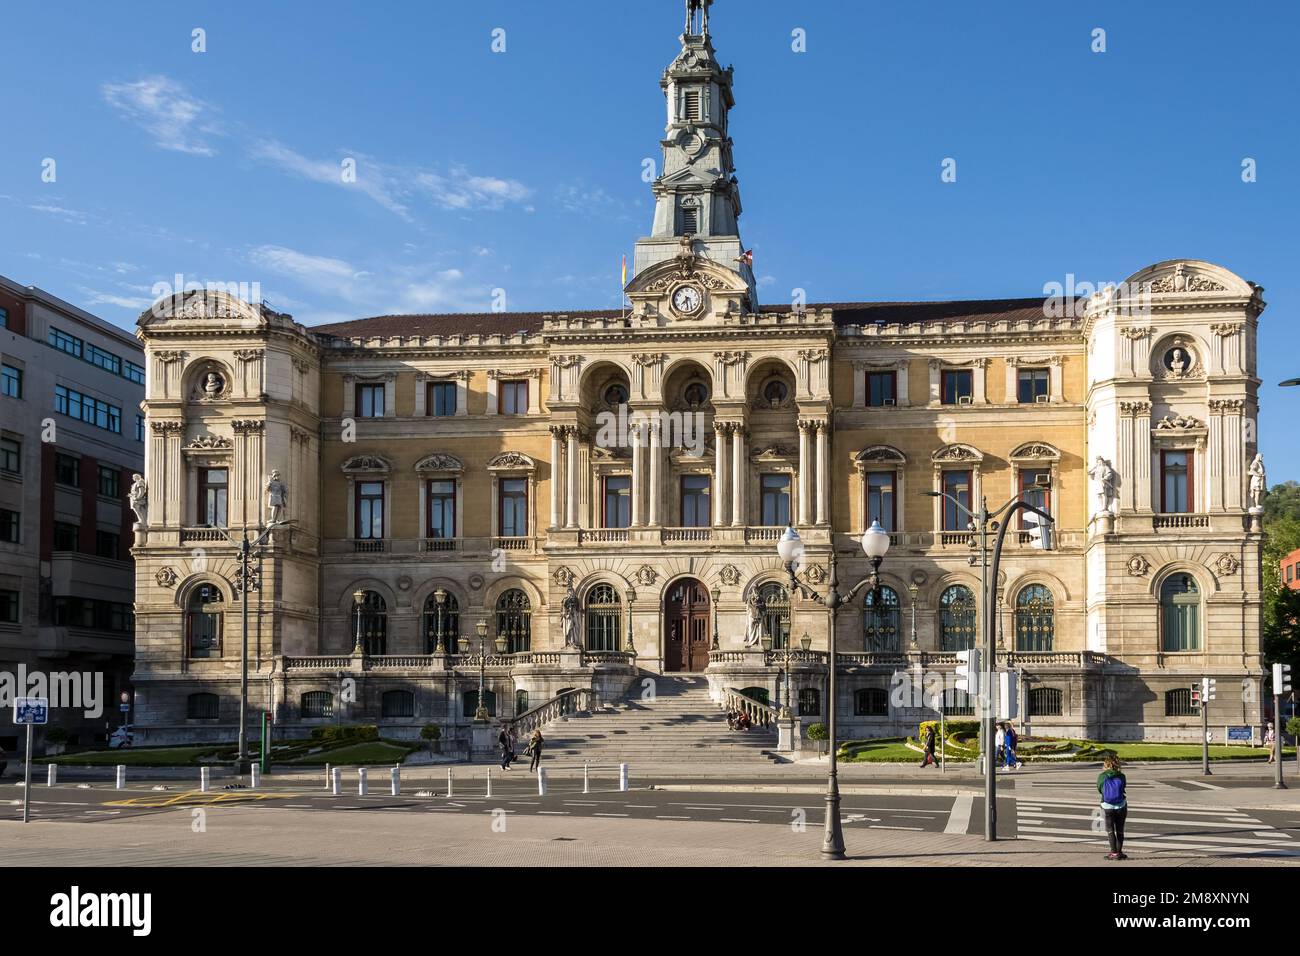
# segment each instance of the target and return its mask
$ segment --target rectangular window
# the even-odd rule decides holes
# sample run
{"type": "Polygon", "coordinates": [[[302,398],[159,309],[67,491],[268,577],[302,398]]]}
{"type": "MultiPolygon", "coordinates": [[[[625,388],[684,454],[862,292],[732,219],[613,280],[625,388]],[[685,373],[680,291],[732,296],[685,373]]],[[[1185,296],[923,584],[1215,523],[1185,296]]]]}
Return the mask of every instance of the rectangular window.
{"type": "MultiPolygon", "coordinates": [[[[1286,571],[1286,579],[1288,583],[1293,582],[1293,573],[1294,569],[1292,565],[1288,565],[1286,571]]],[[[4,514],[14,514],[11,512],[0,512],[0,519],[3,519],[4,514]]],[[[9,541],[14,539],[5,539],[9,541]]]]}
{"type": "Polygon", "coordinates": [[[5,438],[0,438],[0,471],[16,475],[21,473],[21,444],[16,440],[5,438]]]}
{"type": "Polygon", "coordinates": [[[501,381],[499,385],[499,401],[500,413],[506,415],[520,415],[528,413],[528,381],[501,381]]]}
{"type": "Polygon", "coordinates": [[[144,368],[128,360],[124,362],[124,370],[122,374],[129,380],[137,384],[145,384],[145,372],[144,368]]]}
{"type": "Polygon", "coordinates": [[[385,386],[381,384],[358,384],[356,388],[356,414],[360,417],[383,417],[385,413],[385,386]]]}
{"type": "Polygon", "coordinates": [[[16,624],[20,622],[20,609],[19,592],[11,590],[0,590],[0,623],[16,624]]]}
{"type": "Polygon", "coordinates": [[[137,442],[143,442],[145,437],[145,421],[144,416],[136,414],[135,419],[135,437],[137,442]]]}
{"type": "Polygon", "coordinates": [[[85,344],[84,357],[88,362],[114,374],[121,375],[122,365],[122,360],[116,355],[101,349],[92,344],[85,344]]]}
{"type": "Polygon", "coordinates": [[[1188,717],[1199,716],[1199,710],[1192,704],[1191,692],[1190,688],[1165,691],[1165,716],[1170,717],[1188,717]]]}
{"type": "MultiPolygon", "coordinates": [[[[1051,472],[1030,470],[1020,470],[1019,475],[1019,488],[1020,496],[1026,503],[1051,515],[1051,472]]],[[[1025,520],[1025,512],[1021,511],[1020,516],[1020,528],[1024,529],[1029,526],[1025,520]]]]}
{"type": "Polygon", "coordinates": [[[973,375],[971,370],[942,370],[941,375],[941,400],[943,404],[969,404],[973,399],[973,375]]]}
{"type": "Polygon", "coordinates": [[[110,431],[121,434],[121,408],[83,394],[74,389],[59,385],[55,389],[55,410],[60,413],[110,431]]]}
{"type": "Polygon", "coordinates": [[[500,482],[500,513],[499,517],[500,535],[506,537],[523,537],[528,535],[527,506],[527,478],[502,478],[500,482]]]}
{"type": "Polygon", "coordinates": [[[866,372],[866,402],[869,407],[891,406],[896,404],[896,372],[892,371],[866,372]]]}
{"type": "Polygon", "coordinates": [[[356,505],[355,538],[360,539],[380,539],[384,537],[384,483],[377,481],[372,482],[358,482],[356,486],[356,505]]]}
{"type": "Polygon", "coordinates": [[[198,524],[214,527],[226,527],[227,521],[228,477],[227,470],[223,468],[204,468],[199,470],[198,481],[198,524]]]}
{"type": "Polygon", "coordinates": [[[876,520],[885,531],[892,532],[896,530],[896,494],[895,489],[896,473],[892,471],[887,472],[867,472],[867,508],[866,519],[868,528],[876,520]]]}
{"type": "Polygon", "coordinates": [[[83,344],[81,339],[67,334],[56,328],[51,327],[48,332],[47,339],[48,344],[55,348],[80,358],[82,354],[83,344]]]}
{"type": "Polygon", "coordinates": [[[100,465],[98,468],[97,489],[99,495],[116,499],[120,494],[120,474],[117,469],[100,465]]]}
{"type": "Polygon", "coordinates": [[[710,523],[710,477],[706,475],[686,475],[681,478],[682,527],[707,527],[710,523]]]}
{"type": "Polygon", "coordinates": [[[1024,404],[1031,404],[1047,400],[1049,392],[1049,369],[1019,369],[1017,377],[1017,394],[1018,402],[1024,404]]]}
{"type": "MultiPolygon", "coordinates": [[[[942,490],[949,496],[956,499],[967,511],[971,508],[972,474],[968,471],[944,471],[942,482],[942,490]]],[[[949,497],[941,498],[943,510],[943,530],[956,532],[968,530],[970,519],[965,511],[961,510],[949,497]]]]}
{"type": "Polygon", "coordinates": [[[1161,456],[1162,488],[1161,512],[1169,514],[1176,513],[1188,513],[1193,511],[1193,453],[1189,451],[1162,451],[1161,456]]]}
{"type": "Polygon", "coordinates": [[[790,524],[791,475],[786,474],[765,474],[760,477],[761,499],[761,524],[765,526],[785,526],[790,524]]]}
{"type": "Polygon", "coordinates": [[[0,368],[0,394],[11,398],[22,399],[23,371],[7,364],[2,364],[0,368]]]}
{"type": "Polygon", "coordinates": [[[120,538],[118,533],[104,530],[96,530],[96,554],[103,558],[115,559],[119,557],[120,538]]]}
{"type": "Polygon", "coordinates": [[[80,460],[72,456],[56,452],[54,458],[54,475],[56,483],[76,488],[80,488],[80,460]]]}
{"type": "Polygon", "coordinates": [[[20,544],[20,513],[6,509],[0,509],[0,542],[20,544]]]}
{"type": "Polygon", "coordinates": [[[54,551],[77,551],[79,546],[80,530],[78,524],[57,521],[53,522],[53,543],[52,547],[54,551]]]}
{"type": "Polygon", "coordinates": [[[455,415],[457,402],[457,385],[453,382],[433,382],[428,385],[426,408],[429,415],[441,417],[455,415]]]}
{"type": "Polygon", "coordinates": [[[0,306],[0,328],[8,328],[8,310],[0,306]]]}
{"type": "Polygon", "coordinates": [[[608,476],[603,479],[603,489],[602,526],[606,528],[626,528],[630,526],[631,480],[629,476],[608,476]]]}
{"type": "Polygon", "coordinates": [[[446,539],[454,538],[456,534],[455,512],[456,508],[456,484],[454,480],[430,480],[429,484],[429,500],[428,504],[429,524],[427,537],[431,538],[446,539]]]}

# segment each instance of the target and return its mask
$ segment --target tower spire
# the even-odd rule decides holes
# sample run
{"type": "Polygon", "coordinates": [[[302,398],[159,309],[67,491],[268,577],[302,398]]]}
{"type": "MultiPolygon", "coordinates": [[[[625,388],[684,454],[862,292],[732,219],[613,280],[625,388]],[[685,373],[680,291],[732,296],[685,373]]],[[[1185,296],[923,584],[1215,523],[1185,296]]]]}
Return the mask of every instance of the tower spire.
{"type": "Polygon", "coordinates": [[[685,29],[680,39],[681,51],[663,73],[660,84],[666,98],[667,122],[662,141],[662,170],[652,186],[656,206],[651,234],[638,240],[634,257],[634,274],[678,254],[682,237],[692,235],[694,252],[740,274],[750,289],[750,308],[757,306],[752,270],[746,260],[738,229],[741,205],[728,128],[729,112],[734,105],[732,67],[722,68],[716,58],[709,31],[710,0],[687,0],[685,29]]]}

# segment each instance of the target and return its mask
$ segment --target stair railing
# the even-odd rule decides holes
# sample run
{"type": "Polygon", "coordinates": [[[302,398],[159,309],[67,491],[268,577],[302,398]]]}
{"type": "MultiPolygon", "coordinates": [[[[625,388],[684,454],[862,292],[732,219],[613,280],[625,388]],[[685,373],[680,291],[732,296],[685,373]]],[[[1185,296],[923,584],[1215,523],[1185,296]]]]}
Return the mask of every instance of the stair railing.
{"type": "Polygon", "coordinates": [[[764,702],[749,696],[734,688],[725,688],[719,706],[728,711],[733,711],[746,714],[753,725],[768,728],[776,723],[778,711],[764,702]]]}
{"type": "Polygon", "coordinates": [[[530,733],[535,729],[553,721],[572,714],[590,712],[594,695],[589,687],[568,690],[512,719],[505,722],[520,738],[530,733]]]}

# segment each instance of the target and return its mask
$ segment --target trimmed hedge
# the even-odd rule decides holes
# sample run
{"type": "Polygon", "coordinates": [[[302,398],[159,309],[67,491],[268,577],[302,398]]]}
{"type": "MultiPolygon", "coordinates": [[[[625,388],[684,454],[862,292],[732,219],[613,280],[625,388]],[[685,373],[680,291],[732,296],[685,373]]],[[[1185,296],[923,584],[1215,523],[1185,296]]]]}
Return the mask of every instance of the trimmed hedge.
{"type": "Polygon", "coordinates": [[[375,725],[335,725],[315,728],[311,732],[311,740],[325,743],[333,743],[371,741],[379,740],[379,728],[375,725]]]}
{"type": "MultiPolygon", "coordinates": [[[[949,739],[960,736],[978,735],[980,728],[979,720],[969,719],[947,719],[943,724],[949,739]]],[[[919,723],[917,739],[924,739],[926,728],[933,726],[937,740],[940,732],[940,720],[927,720],[919,723]]]]}

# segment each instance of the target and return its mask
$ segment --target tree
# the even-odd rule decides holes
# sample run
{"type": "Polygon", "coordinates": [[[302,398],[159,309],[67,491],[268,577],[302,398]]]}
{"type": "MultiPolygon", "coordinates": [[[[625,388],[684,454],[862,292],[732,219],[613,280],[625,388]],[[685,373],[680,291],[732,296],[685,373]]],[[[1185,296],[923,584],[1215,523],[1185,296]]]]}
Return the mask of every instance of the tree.
{"type": "Polygon", "coordinates": [[[1300,482],[1290,480],[1273,486],[1263,501],[1264,512],[1263,519],[1266,530],[1273,522],[1287,518],[1300,521],[1300,482]]]}
{"type": "Polygon", "coordinates": [[[1300,591],[1286,587],[1281,561],[1290,553],[1300,547],[1300,514],[1291,514],[1293,509],[1300,510],[1300,483],[1288,482],[1277,486],[1265,500],[1264,528],[1266,533],[1262,557],[1262,590],[1263,608],[1262,619],[1263,649],[1266,663],[1290,663],[1295,670],[1300,663],[1300,591]],[[1268,510],[1275,497],[1282,499],[1275,507],[1274,517],[1270,519],[1268,510]]]}

